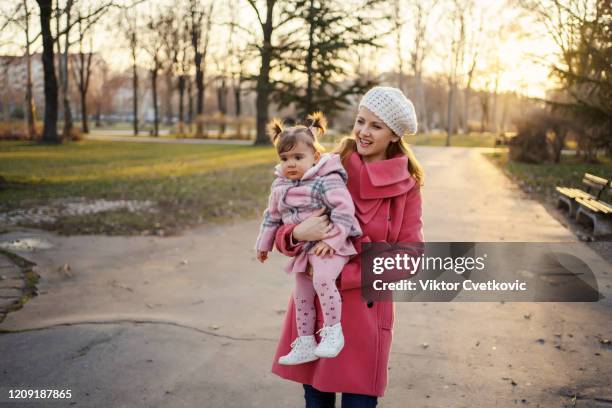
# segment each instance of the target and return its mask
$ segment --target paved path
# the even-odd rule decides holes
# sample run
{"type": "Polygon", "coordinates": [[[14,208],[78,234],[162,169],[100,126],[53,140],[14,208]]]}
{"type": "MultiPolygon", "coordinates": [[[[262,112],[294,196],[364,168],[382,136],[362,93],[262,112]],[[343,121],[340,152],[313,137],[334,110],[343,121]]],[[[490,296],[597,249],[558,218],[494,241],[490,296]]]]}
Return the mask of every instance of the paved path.
{"type": "MultiPolygon", "coordinates": [[[[255,220],[222,226],[202,226],[175,237],[59,237],[48,233],[26,232],[0,236],[0,240],[35,236],[51,244],[52,248],[20,253],[38,264],[40,295],[27,303],[20,312],[9,314],[0,328],[17,332],[0,335],[0,386],[72,388],[76,406],[138,407],[303,407],[300,387],[269,374],[271,359],[292,284],[280,270],[286,260],[274,253],[267,264],[259,265],[250,251],[259,225],[255,220]]],[[[575,406],[611,406],[611,351],[598,341],[611,337],[612,281],[609,266],[585,246],[585,258],[598,275],[600,286],[607,298],[597,304],[571,303],[397,303],[389,387],[380,407],[460,407],[569,406],[576,391],[579,397],[575,406]]],[[[573,236],[534,201],[527,199],[517,188],[474,149],[415,148],[427,171],[424,199],[425,236],[429,241],[574,241],[573,236]]]]}

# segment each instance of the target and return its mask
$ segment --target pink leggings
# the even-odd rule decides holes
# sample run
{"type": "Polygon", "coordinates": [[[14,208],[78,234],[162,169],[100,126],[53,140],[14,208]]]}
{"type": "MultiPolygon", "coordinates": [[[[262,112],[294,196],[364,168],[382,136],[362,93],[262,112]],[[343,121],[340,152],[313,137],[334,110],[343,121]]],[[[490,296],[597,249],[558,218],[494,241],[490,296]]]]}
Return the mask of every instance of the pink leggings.
{"type": "Polygon", "coordinates": [[[300,337],[314,334],[316,315],[314,300],[315,296],[318,296],[324,316],[323,317],[325,326],[330,326],[340,322],[341,312],[341,299],[335,283],[336,280],[348,260],[347,256],[336,255],[329,257],[322,257],[312,254],[308,254],[308,263],[312,265],[313,275],[310,280],[305,273],[296,273],[296,284],[294,292],[294,301],[296,309],[296,321],[300,337]]]}

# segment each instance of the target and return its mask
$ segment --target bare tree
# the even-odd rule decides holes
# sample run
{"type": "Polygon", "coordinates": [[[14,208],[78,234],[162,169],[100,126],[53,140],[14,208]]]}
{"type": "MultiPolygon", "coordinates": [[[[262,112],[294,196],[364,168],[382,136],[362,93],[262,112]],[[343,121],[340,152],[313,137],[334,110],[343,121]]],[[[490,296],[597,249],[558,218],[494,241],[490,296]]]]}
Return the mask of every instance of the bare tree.
{"type": "Polygon", "coordinates": [[[136,137],[139,132],[139,112],[138,105],[139,101],[138,94],[139,90],[138,61],[137,56],[139,47],[139,43],[137,19],[137,15],[130,15],[129,10],[124,10],[122,17],[122,31],[128,42],[130,51],[132,66],[132,104],[133,126],[133,132],[136,137]]]}
{"type": "Polygon", "coordinates": [[[397,86],[400,90],[404,91],[404,85],[403,81],[404,77],[404,59],[402,47],[402,32],[405,25],[405,21],[402,17],[403,13],[402,4],[402,0],[392,0],[393,14],[392,12],[391,20],[395,37],[395,41],[398,64],[398,71],[397,86]]]}
{"type": "Polygon", "coordinates": [[[85,34],[83,21],[81,18],[81,13],[79,10],[78,29],[78,42],[79,46],[78,57],[75,64],[73,64],[73,73],[79,92],[81,108],[82,133],[89,133],[87,97],[89,87],[92,68],[92,60],[93,54],[92,49],[93,47],[91,35],[89,38],[89,52],[84,51],[85,34]]]}
{"type": "Polygon", "coordinates": [[[164,111],[166,124],[171,125],[173,117],[173,106],[172,102],[174,91],[174,86],[173,82],[175,74],[178,69],[178,63],[179,55],[181,51],[180,46],[180,40],[181,36],[180,29],[180,18],[174,7],[170,7],[165,10],[158,27],[163,45],[162,47],[163,61],[162,61],[166,92],[164,100],[164,111]]]}
{"type": "Polygon", "coordinates": [[[11,11],[8,12],[6,18],[2,24],[0,30],[11,25],[16,27],[24,34],[24,54],[26,66],[25,98],[24,101],[26,124],[26,132],[28,139],[33,139],[36,137],[35,120],[35,107],[32,90],[33,86],[32,71],[32,45],[40,38],[40,33],[34,35],[32,27],[32,17],[33,13],[32,6],[28,0],[23,0],[16,3],[11,11]]]}
{"type": "Polygon", "coordinates": [[[229,0],[229,7],[230,20],[229,25],[229,35],[228,40],[230,53],[229,57],[230,65],[230,84],[232,91],[234,102],[235,130],[235,135],[238,139],[242,137],[241,115],[242,113],[242,86],[245,80],[245,64],[250,55],[248,44],[240,46],[241,41],[237,40],[239,24],[237,0],[229,0]]]}
{"type": "Polygon", "coordinates": [[[483,46],[482,36],[484,31],[484,14],[481,12],[478,19],[474,5],[471,1],[466,4],[464,11],[466,15],[465,19],[466,23],[465,57],[468,62],[465,75],[465,79],[463,111],[461,125],[463,132],[468,133],[469,129],[468,123],[469,119],[469,113],[472,85],[477,66],[483,46]],[[479,21],[477,26],[473,25],[475,21],[479,21]]]}
{"type": "Polygon", "coordinates": [[[144,40],[143,48],[150,57],[149,68],[149,72],[151,83],[152,100],[154,117],[153,132],[153,136],[159,136],[159,115],[158,92],[157,82],[159,74],[163,66],[162,63],[163,59],[162,52],[162,48],[164,45],[164,40],[158,27],[163,23],[163,13],[158,11],[155,15],[149,15],[146,27],[147,31],[144,40]]]}
{"type": "Polygon", "coordinates": [[[448,90],[447,119],[447,131],[446,146],[450,146],[451,136],[455,130],[455,100],[460,74],[460,70],[463,65],[465,53],[466,23],[466,17],[464,0],[453,0],[452,7],[449,18],[451,26],[449,61],[447,74],[448,90]]]}
{"type": "Polygon", "coordinates": [[[430,51],[429,32],[432,14],[437,10],[439,0],[429,0],[425,2],[422,0],[411,0],[411,5],[414,34],[414,39],[410,53],[410,66],[414,77],[416,100],[416,110],[420,131],[426,134],[429,130],[429,125],[427,116],[425,94],[425,89],[423,81],[424,69],[424,63],[430,51]]]}
{"type": "MultiPolygon", "coordinates": [[[[278,22],[274,22],[275,10],[276,5],[283,4],[280,0],[266,0],[264,9],[260,9],[255,0],[247,0],[256,15],[259,26],[263,38],[261,42],[256,45],[260,55],[260,68],[257,76],[256,89],[257,94],[256,101],[256,134],[255,145],[271,143],[266,134],[266,127],[268,120],[268,112],[271,92],[273,91],[273,85],[271,79],[271,65],[275,55],[276,48],[272,43],[272,36],[275,30],[277,30],[295,17],[290,11],[281,14],[281,18],[278,22]]],[[[285,8],[290,4],[284,4],[285,8]]]]}
{"type": "Polygon", "coordinates": [[[212,17],[214,9],[214,1],[210,2],[206,11],[198,0],[189,0],[189,14],[188,18],[194,57],[195,71],[196,75],[195,79],[197,91],[196,100],[196,115],[200,116],[196,121],[196,128],[195,137],[203,137],[203,124],[201,116],[204,113],[205,81],[205,76],[206,60],[210,38],[210,34],[212,23],[212,17]]]}
{"type": "Polygon", "coordinates": [[[68,64],[69,46],[71,45],[70,32],[75,25],[82,21],[87,21],[83,31],[86,31],[101,18],[104,13],[113,5],[112,1],[107,0],[100,4],[88,14],[72,19],[72,9],[74,5],[74,0],[67,0],[65,6],[61,8],[58,0],[55,13],[56,30],[55,37],[51,30],[51,20],[53,12],[53,2],[49,0],[37,0],[40,9],[41,29],[43,40],[43,64],[45,76],[45,123],[42,140],[56,143],[61,141],[57,135],[58,87],[58,82],[55,72],[55,55],[54,44],[57,48],[58,55],[60,55],[58,71],[60,75],[60,86],[62,94],[62,101],[64,116],[64,125],[62,136],[66,137],[70,136],[72,129],[72,119],[69,106],[68,87],[69,82],[68,75],[68,64]],[[61,25],[61,16],[64,16],[65,24],[61,25]]]}
{"type": "MultiPolygon", "coordinates": [[[[186,87],[190,82],[189,71],[191,65],[190,52],[190,42],[188,21],[183,24],[178,26],[178,38],[175,46],[177,49],[176,68],[176,72],[178,76],[177,81],[177,85],[179,94],[178,113],[178,134],[184,134],[185,132],[184,128],[185,118],[185,108],[184,103],[186,87]]],[[[188,92],[188,98],[192,98],[190,92],[188,92]]],[[[189,122],[190,124],[191,113],[189,111],[189,122]]],[[[189,106],[191,106],[191,102],[189,100],[189,106]]]]}
{"type": "Polygon", "coordinates": [[[51,30],[52,0],[37,0],[40,10],[40,19],[41,31],[43,42],[43,51],[42,55],[44,75],[45,105],[45,115],[42,141],[52,143],[60,143],[61,140],[57,132],[58,102],[58,88],[54,62],[54,50],[53,45],[54,39],[51,30]]]}

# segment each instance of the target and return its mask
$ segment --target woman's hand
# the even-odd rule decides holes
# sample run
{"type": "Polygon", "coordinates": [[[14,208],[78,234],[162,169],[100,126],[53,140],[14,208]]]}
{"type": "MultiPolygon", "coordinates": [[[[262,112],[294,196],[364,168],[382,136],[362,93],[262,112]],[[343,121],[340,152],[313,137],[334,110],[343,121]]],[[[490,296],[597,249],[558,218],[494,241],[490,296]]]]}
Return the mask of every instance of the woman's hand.
{"type": "Polygon", "coordinates": [[[327,237],[327,233],[334,227],[329,221],[329,217],[325,214],[325,207],[318,210],[311,216],[296,226],[293,230],[293,238],[297,241],[319,241],[327,237]]]}

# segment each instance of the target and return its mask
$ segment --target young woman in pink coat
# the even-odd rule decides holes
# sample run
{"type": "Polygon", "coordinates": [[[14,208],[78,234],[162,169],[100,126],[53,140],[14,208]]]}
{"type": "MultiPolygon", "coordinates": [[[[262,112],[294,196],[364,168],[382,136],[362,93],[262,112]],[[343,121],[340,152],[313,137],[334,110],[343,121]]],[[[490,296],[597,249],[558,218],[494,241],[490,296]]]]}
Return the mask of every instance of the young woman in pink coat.
{"type": "MultiPolygon", "coordinates": [[[[420,187],[423,183],[423,171],[410,149],[402,140],[402,135],[415,133],[417,128],[414,107],[399,89],[387,87],[373,87],[362,99],[351,136],[342,141],[337,151],[348,174],[348,188],[355,205],[356,213],[363,235],[354,240],[355,249],[360,253],[362,242],[423,242],[420,187]]],[[[278,365],[278,358],[291,351],[291,344],[298,334],[293,298],[290,299],[271,371],[283,378],[304,384],[306,407],[334,407],[335,392],[342,392],[342,407],[374,407],[385,392],[394,318],[393,302],[364,302],[360,296],[361,278],[358,254],[345,265],[336,283],[342,297],[342,310],[341,323],[347,340],[341,352],[334,359],[322,359],[296,366],[278,365]]],[[[306,242],[323,240],[331,226],[325,215],[315,215],[296,225],[284,224],[277,230],[276,247],[287,256],[295,256],[306,242]]],[[[316,301],[317,315],[316,328],[322,327],[320,303],[316,301]]]]}

